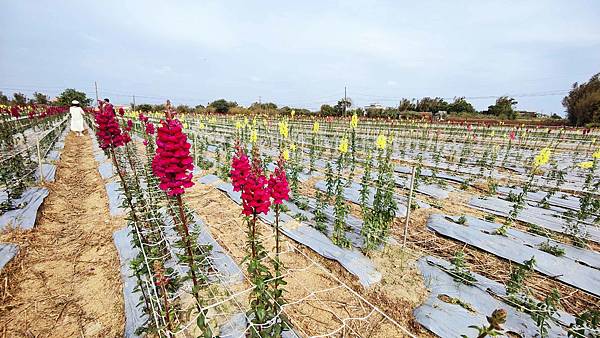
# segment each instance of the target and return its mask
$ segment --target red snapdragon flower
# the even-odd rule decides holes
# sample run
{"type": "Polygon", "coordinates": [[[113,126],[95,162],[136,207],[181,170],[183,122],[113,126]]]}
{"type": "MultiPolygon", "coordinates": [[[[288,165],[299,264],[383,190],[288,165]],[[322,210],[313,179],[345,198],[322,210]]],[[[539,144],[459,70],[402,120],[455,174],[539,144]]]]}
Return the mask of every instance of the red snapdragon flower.
{"type": "Polygon", "coordinates": [[[122,136],[124,144],[126,144],[130,142],[132,140],[128,132],[123,132],[122,136]]]}
{"type": "Polygon", "coordinates": [[[156,154],[152,162],[152,168],[154,173],[160,180],[159,187],[170,196],[177,196],[184,193],[184,188],[189,188],[193,186],[192,178],[193,176],[193,160],[189,153],[190,145],[187,141],[187,137],[182,131],[182,125],[177,119],[169,119],[165,121],[161,121],[162,126],[158,130],[156,154]]]}
{"type": "Polygon", "coordinates": [[[509,134],[509,136],[510,140],[514,140],[515,138],[515,132],[513,131],[512,130],[509,134]]]}
{"type": "Polygon", "coordinates": [[[125,113],[124,109],[121,107],[119,107],[118,111],[119,115],[123,116],[125,113]]]}
{"type": "Polygon", "coordinates": [[[109,103],[104,103],[101,107],[104,112],[108,114],[116,115],[114,109],[113,105],[109,103]]]}
{"type": "Polygon", "coordinates": [[[139,118],[142,123],[146,123],[148,121],[148,117],[146,116],[142,113],[140,113],[139,118]]]}
{"type": "Polygon", "coordinates": [[[154,135],[155,131],[155,127],[153,123],[149,122],[146,125],[146,130],[145,128],[146,134],[150,135],[154,135]]]}
{"type": "Polygon", "coordinates": [[[271,196],[273,199],[273,204],[282,204],[283,200],[289,200],[289,189],[285,171],[283,168],[283,160],[280,160],[277,167],[275,168],[274,172],[270,177],[268,182],[268,186],[270,191],[271,196]]]}
{"type": "Polygon", "coordinates": [[[249,216],[262,213],[267,214],[271,203],[268,182],[265,175],[254,170],[251,170],[242,188],[242,192],[241,196],[243,203],[243,209],[242,213],[247,216],[249,216]]]}
{"type": "Polygon", "coordinates": [[[20,117],[20,108],[17,106],[12,106],[10,109],[11,115],[16,118],[20,117]]]}
{"type": "Polygon", "coordinates": [[[125,144],[125,140],[121,131],[120,127],[113,114],[107,110],[98,112],[95,116],[95,120],[97,128],[97,134],[100,139],[100,146],[102,149],[106,149],[112,146],[116,148],[125,144]]]}
{"type": "Polygon", "coordinates": [[[255,160],[251,167],[249,159],[242,148],[239,146],[237,152],[232,161],[232,169],[230,172],[232,184],[235,191],[241,191],[242,204],[243,208],[242,213],[247,216],[263,213],[267,215],[271,203],[270,198],[270,191],[267,178],[261,171],[260,164],[255,160]]]}
{"type": "Polygon", "coordinates": [[[248,178],[250,174],[251,169],[248,156],[246,155],[241,147],[239,147],[237,152],[232,160],[232,169],[230,173],[232,184],[234,188],[234,191],[241,191],[248,178]]]}
{"type": "Polygon", "coordinates": [[[127,127],[125,128],[127,131],[131,131],[133,126],[133,123],[131,119],[128,119],[127,122],[127,127]]]}

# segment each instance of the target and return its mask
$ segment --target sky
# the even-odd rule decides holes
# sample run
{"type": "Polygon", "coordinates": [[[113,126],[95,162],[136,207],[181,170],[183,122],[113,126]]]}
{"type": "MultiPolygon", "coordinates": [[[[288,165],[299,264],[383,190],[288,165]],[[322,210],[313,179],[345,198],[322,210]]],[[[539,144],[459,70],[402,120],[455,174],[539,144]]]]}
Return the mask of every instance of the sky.
{"type": "Polygon", "coordinates": [[[389,106],[397,105],[400,98],[441,97],[449,99],[463,95],[479,109],[485,109],[500,95],[515,95],[518,109],[564,114],[561,100],[574,82],[584,82],[600,70],[600,1],[443,1],[223,1],[5,1],[0,14],[0,90],[6,93],[20,91],[30,96],[36,90],[54,96],[65,88],[76,88],[94,96],[95,80],[101,97],[108,97],[117,103],[129,103],[135,94],[137,103],[163,103],[168,97],[175,104],[197,105],[223,98],[247,105],[260,99],[283,105],[316,109],[322,104],[333,104],[344,95],[344,88],[357,107],[376,102],[389,106]]]}

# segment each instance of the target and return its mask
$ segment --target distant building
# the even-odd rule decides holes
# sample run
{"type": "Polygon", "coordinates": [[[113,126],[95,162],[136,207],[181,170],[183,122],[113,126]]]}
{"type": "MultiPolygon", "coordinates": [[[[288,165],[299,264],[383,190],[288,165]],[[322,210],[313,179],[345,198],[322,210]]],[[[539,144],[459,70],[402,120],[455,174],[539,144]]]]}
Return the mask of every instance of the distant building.
{"type": "Polygon", "coordinates": [[[378,103],[372,103],[364,107],[365,110],[384,110],[385,108],[384,106],[378,103]]]}
{"type": "Polygon", "coordinates": [[[526,111],[519,111],[518,113],[521,117],[530,118],[536,118],[541,117],[541,114],[537,113],[538,112],[526,111]]]}
{"type": "Polygon", "coordinates": [[[433,120],[442,121],[444,121],[447,117],[447,111],[442,110],[435,113],[433,113],[433,120]]]}

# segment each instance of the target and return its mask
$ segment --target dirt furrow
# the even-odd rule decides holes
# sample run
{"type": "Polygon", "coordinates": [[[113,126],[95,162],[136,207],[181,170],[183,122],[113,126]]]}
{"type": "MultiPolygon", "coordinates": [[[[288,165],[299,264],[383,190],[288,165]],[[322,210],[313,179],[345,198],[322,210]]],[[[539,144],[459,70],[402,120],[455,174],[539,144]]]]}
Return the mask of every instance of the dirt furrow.
{"type": "Polygon", "coordinates": [[[55,182],[47,184],[50,192],[43,205],[34,230],[24,233],[13,230],[0,236],[0,240],[16,242],[22,246],[18,264],[13,264],[7,275],[7,287],[0,309],[0,335],[7,337],[121,337],[124,325],[124,309],[118,255],[112,240],[112,233],[124,224],[123,218],[110,218],[104,184],[96,169],[97,165],[93,157],[90,137],[79,137],[69,134],[59,163],[55,182]]]}

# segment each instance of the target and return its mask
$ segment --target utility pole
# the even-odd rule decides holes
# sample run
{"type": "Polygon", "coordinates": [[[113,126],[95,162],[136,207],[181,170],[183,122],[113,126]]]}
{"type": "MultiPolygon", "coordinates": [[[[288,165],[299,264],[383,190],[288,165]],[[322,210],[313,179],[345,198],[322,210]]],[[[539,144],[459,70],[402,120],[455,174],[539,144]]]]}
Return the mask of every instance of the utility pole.
{"type": "Polygon", "coordinates": [[[133,101],[132,110],[135,111],[136,102],[135,99],[135,95],[133,95],[133,101]]]}
{"type": "Polygon", "coordinates": [[[94,83],[95,87],[96,102],[99,106],[99,100],[98,91],[97,82],[95,81],[94,83]]]}

